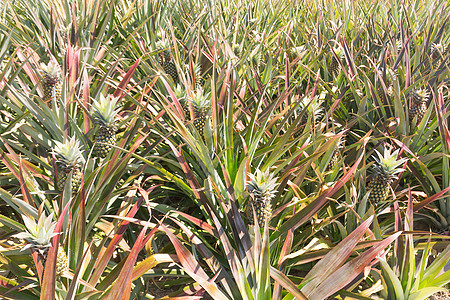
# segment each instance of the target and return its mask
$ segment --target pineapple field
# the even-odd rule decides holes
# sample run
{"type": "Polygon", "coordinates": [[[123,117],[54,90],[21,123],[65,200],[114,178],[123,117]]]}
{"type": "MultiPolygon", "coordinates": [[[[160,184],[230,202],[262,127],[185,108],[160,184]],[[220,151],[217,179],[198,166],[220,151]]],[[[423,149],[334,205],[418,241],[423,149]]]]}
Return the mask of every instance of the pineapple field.
{"type": "Polygon", "coordinates": [[[450,1],[444,0],[333,1],[227,0],[3,0],[0,4],[0,299],[171,299],[262,300],[387,299],[391,300],[450,299],[450,1]]]}

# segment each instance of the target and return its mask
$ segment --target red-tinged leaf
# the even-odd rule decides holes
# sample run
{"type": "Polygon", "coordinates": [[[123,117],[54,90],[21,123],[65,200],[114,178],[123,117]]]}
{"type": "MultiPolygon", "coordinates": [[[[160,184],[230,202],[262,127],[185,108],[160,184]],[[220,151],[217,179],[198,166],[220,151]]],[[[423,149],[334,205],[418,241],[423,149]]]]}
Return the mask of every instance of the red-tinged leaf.
{"type": "Polygon", "coordinates": [[[113,96],[123,98],[125,94],[125,89],[132,77],[136,69],[140,62],[140,59],[138,59],[128,71],[119,84],[116,90],[114,91],[113,96]]]}
{"type": "Polygon", "coordinates": [[[133,270],[132,277],[132,281],[140,277],[144,274],[149,270],[153,268],[157,265],[161,263],[178,263],[179,261],[178,257],[176,255],[170,254],[153,254],[142,261],[135,266],[133,270]]]}
{"type": "Polygon", "coordinates": [[[203,299],[203,297],[201,296],[183,296],[179,297],[175,297],[163,298],[166,300],[192,300],[203,299]]]}
{"type": "MultiPolygon", "coordinates": [[[[59,246],[60,234],[58,234],[52,238],[52,247],[48,251],[41,288],[41,293],[40,300],[50,300],[55,299],[56,277],[56,269],[57,253],[59,246]]],[[[55,233],[60,233],[62,229],[63,223],[64,218],[71,203],[72,199],[70,199],[64,208],[61,214],[58,219],[57,223],[54,230],[55,233]]]]}
{"type": "Polygon", "coordinates": [[[138,257],[138,255],[144,244],[143,243],[144,237],[148,227],[146,225],[141,231],[123,267],[122,268],[116,281],[113,285],[107,297],[109,299],[121,299],[126,300],[130,299],[131,287],[133,268],[136,261],[138,257]]]}
{"type": "MultiPolygon", "coordinates": [[[[302,224],[307,221],[315,214],[329,201],[330,197],[340,190],[345,183],[350,179],[353,174],[357,169],[365,153],[362,152],[352,167],[343,175],[341,179],[337,180],[332,187],[327,190],[317,198],[283,224],[278,230],[272,234],[271,239],[277,238],[290,229],[296,229],[302,224]]],[[[362,147],[363,149],[369,140],[368,138],[365,138],[362,147]]]]}
{"type": "Polygon", "coordinates": [[[181,222],[174,218],[169,218],[174,222],[182,229],[204,258],[210,269],[213,273],[219,275],[220,273],[219,281],[226,290],[228,294],[233,295],[239,290],[237,286],[234,281],[226,270],[222,267],[220,263],[209,249],[198,236],[197,236],[186,226],[181,222]]]}
{"type": "Polygon", "coordinates": [[[175,94],[171,88],[169,84],[165,79],[164,77],[160,77],[165,87],[169,93],[178,112],[178,117],[180,117],[180,119],[184,121],[184,115],[183,110],[175,94]]]}
{"type": "Polygon", "coordinates": [[[359,226],[335,247],[309,271],[303,281],[307,283],[302,287],[302,292],[306,295],[312,294],[317,287],[327,278],[340,267],[343,265],[353,252],[357,244],[364,235],[372,222],[374,216],[371,216],[359,226]]]}
{"type": "Polygon", "coordinates": [[[383,252],[386,247],[399,236],[403,232],[397,232],[384,240],[380,241],[377,245],[366,251],[356,258],[350,261],[345,264],[321,283],[310,295],[306,295],[312,300],[322,300],[333,294],[343,288],[362,272],[363,272],[366,266],[369,266],[374,259],[383,252]]]}
{"type": "Polygon", "coordinates": [[[89,77],[87,73],[87,72],[86,68],[83,73],[83,105],[85,109],[84,111],[83,109],[84,123],[84,131],[86,135],[90,128],[90,119],[88,115],[87,114],[86,110],[89,110],[90,98],[90,88],[89,77]]]}
{"type": "Polygon", "coordinates": [[[28,187],[23,176],[24,175],[22,165],[22,159],[20,159],[19,166],[19,178],[20,186],[22,193],[23,199],[27,204],[32,205],[34,201],[33,200],[30,193],[29,192],[28,187]]]}
{"type": "Polygon", "coordinates": [[[208,275],[204,271],[200,265],[195,259],[193,255],[188,251],[171,231],[161,224],[161,228],[165,231],[175,248],[178,258],[179,258],[184,270],[197,282],[210,294],[213,298],[222,300],[229,299],[227,296],[222,293],[214,282],[209,282],[208,275]]]}
{"type": "MultiPolygon", "coordinates": [[[[118,264],[116,266],[111,272],[109,272],[107,276],[103,278],[102,279],[101,283],[100,283],[96,285],[97,289],[102,290],[104,291],[109,289],[111,285],[115,282],[123,268],[127,258],[125,258],[118,264]]],[[[145,245],[150,239],[159,229],[159,222],[142,241],[140,244],[140,249],[137,249],[138,252],[142,250],[143,249],[145,245]]]]}
{"type": "Polygon", "coordinates": [[[196,198],[200,200],[205,207],[209,207],[206,200],[204,194],[199,192],[201,187],[196,178],[181,154],[176,148],[168,139],[164,138],[165,140],[171,148],[179,163],[189,183],[196,198]]]}
{"type": "Polygon", "coordinates": [[[180,215],[187,219],[194,224],[204,230],[210,234],[214,236],[217,236],[217,233],[214,227],[210,225],[206,222],[204,221],[187,214],[180,211],[172,211],[180,215]]]}
{"type": "MultiPolygon", "coordinates": [[[[69,279],[74,280],[76,278],[75,274],[68,270],[65,270],[61,276],[69,279]]],[[[96,287],[89,284],[89,283],[80,278],[77,278],[78,282],[82,284],[84,286],[92,290],[97,291],[99,291],[95,288],[96,287]]]]}
{"type": "MultiPolygon", "coordinates": [[[[130,222],[126,221],[122,221],[116,233],[111,240],[106,249],[103,248],[99,255],[99,259],[96,260],[95,265],[95,270],[91,277],[89,281],[90,284],[96,284],[113,254],[114,250],[121,240],[130,223],[130,222]]],[[[134,217],[134,216],[143,202],[143,198],[141,196],[129,212],[128,211],[127,217],[134,217]]]]}
{"type": "Polygon", "coordinates": [[[442,196],[449,191],[450,191],[450,187],[448,187],[443,190],[439,192],[434,195],[423,200],[413,206],[413,211],[416,212],[426,206],[430,203],[438,199],[442,196]]]}
{"type": "Polygon", "coordinates": [[[270,276],[278,283],[290,293],[298,299],[301,300],[308,300],[308,299],[297,287],[289,278],[278,270],[271,266],[270,269],[270,276]]]}
{"type": "Polygon", "coordinates": [[[74,274],[67,270],[64,272],[63,276],[72,280],[67,293],[66,298],[69,299],[73,299],[76,291],[75,291],[78,286],[78,282],[86,286],[91,287],[92,285],[80,278],[82,274],[81,273],[82,267],[88,253],[90,253],[90,249],[94,241],[92,240],[89,244],[82,257],[80,261],[78,262],[77,267],[74,274]]]}
{"type": "Polygon", "coordinates": [[[5,153],[1,148],[0,151],[0,159],[9,170],[13,174],[15,178],[19,178],[19,174],[16,167],[15,166],[12,162],[17,162],[15,163],[19,164],[18,158],[14,151],[12,149],[5,140],[1,137],[0,136],[0,140],[5,147],[9,152],[13,154],[13,157],[11,157],[5,153]]]}

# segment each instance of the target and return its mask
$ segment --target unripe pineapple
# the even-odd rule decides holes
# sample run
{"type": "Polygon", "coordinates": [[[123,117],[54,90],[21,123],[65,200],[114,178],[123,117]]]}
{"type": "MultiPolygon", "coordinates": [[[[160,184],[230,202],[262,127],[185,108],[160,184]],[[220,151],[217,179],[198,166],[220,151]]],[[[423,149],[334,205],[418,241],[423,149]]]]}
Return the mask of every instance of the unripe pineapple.
{"type": "Polygon", "coordinates": [[[73,137],[69,140],[67,140],[63,143],[56,141],[55,142],[56,145],[53,151],[57,158],[58,171],[57,186],[58,190],[62,191],[64,188],[67,179],[70,174],[72,175],[72,179],[71,183],[72,187],[72,193],[75,194],[79,189],[81,184],[82,176],[82,171],[81,171],[84,160],[81,149],[80,148],[79,141],[73,137]]]}
{"type": "Polygon", "coordinates": [[[328,166],[328,170],[332,170],[336,165],[338,162],[340,158],[340,154],[341,150],[344,146],[345,142],[345,137],[340,137],[336,145],[336,147],[333,153],[329,163],[328,166]]]}
{"type": "Polygon", "coordinates": [[[165,73],[166,73],[172,77],[173,82],[177,83],[178,81],[178,72],[171,53],[170,50],[170,44],[167,40],[163,41],[161,40],[157,42],[156,46],[160,51],[157,56],[158,62],[162,67],[165,73]]]}
{"type": "MultiPolygon", "coordinates": [[[[42,63],[41,64],[41,69],[43,73],[44,79],[43,86],[44,84],[44,96],[43,101],[48,101],[54,98],[58,100],[58,94],[57,90],[61,88],[57,88],[57,86],[60,85],[60,75],[59,66],[55,62],[51,61],[47,65],[42,63]]],[[[51,102],[48,103],[51,105],[51,102]]],[[[59,95],[60,97],[60,92],[59,95]]]]}
{"type": "Polygon", "coordinates": [[[255,210],[257,221],[260,227],[264,227],[265,221],[271,218],[272,212],[272,207],[271,200],[275,197],[276,191],[276,187],[278,187],[277,178],[273,178],[273,174],[270,174],[269,170],[267,170],[263,173],[258,169],[255,174],[249,174],[250,182],[247,183],[247,189],[251,197],[250,202],[247,206],[247,216],[251,224],[252,223],[253,217],[253,209],[255,210]]]}
{"type": "MultiPolygon", "coordinates": [[[[316,95],[315,97],[308,96],[304,96],[300,101],[300,103],[292,116],[294,120],[301,116],[301,119],[298,124],[298,127],[301,127],[307,124],[310,117],[315,127],[323,116],[323,109],[322,105],[323,101],[321,99],[320,95],[316,95]]],[[[294,134],[294,138],[297,138],[301,133],[300,129],[294,134]]]]}
{"type": "MultiPolygon", "coordinates": [[[[48,250],[52,247],[51,240],[53,237],[59,234],[54,232],[56,226],[56,222],[53,222],[53,213],[46,217],[44,212],[39,217],[38,222],[24,214],[22,215],[27,231],[15,235],[15,237],[26,240],[29,243],[23,247],[21,251],[32,249],[36,251],[44,266],[46,262],[48,254],[48,250]]],[[[59,245],[57,256],[56,274],[61,275],[67,268],[67,258],[64,249],[59,245]]]]}
{"type": "Polygon", "coordinates": [[[204,131],[206,125],[209,120],[210,102],[209,95],[204,95],[203,90],[199,88],[196,93],[194,93],[192,97],[188,98],[192,107],[194,115],[193,125],[201,136],[203,137],[204,131]]]}
{"type": "Polygon", "coordinates": [[[56,275],[58,276],[63,274],[68,268],[68,261],[66,253],[63,247],[59,245],[57,254],[56,271],[56,275]]]}
{"type": "MultiPolygon", "coordinates": [[[[388,98],[387,99],[382,85],[380,84],[382,83],[378,83],[377,93],[381,100],[389,100],[389,98],[393,96],[394,89],[393,84],[396,77],[397,76],[396,71],[391,68],[387,68],[386,72],[385,85],[387,89],[387,94],[388,98]]],[[[380,69],[380,76],[384,79],[383,69],[380,69]]]]}
{"type": "Polygon", "coordinates": [[[443,55],[445,49],[444,48],[442,44],[438,43],[432,43],[431,48],[430,56],[432,63],[433,69],[437,69],[444,58],[443,55]]]}
{"type": "Polygon", "coordinates": [[[95,123],[99,126],[99,130],[95,136],[94,145],[94,154],[101,158],[105,158],[111,150],[113,145],[115,145],[116,141],[116,132],[117,128],[115,119],[118,112],[119,112],[118,105],[119,98],[109,95],[106,97],[100,94],[100,101],[94,100],[91,112],[95,123]]]}
{"type": "Polygon", "coordinates": [[[331,61],[329,65],[328,70],[332,75],[336,75],[337,76],[341,70],[341,66],[340,61],[342,61],[344,54],[342,47],[338,46],[337,47],[333,47],[333,50],[337,57],[337,59],[331,52],[331,61]]]}
{"type": "Polygon", "coordinates": [[[404,158],[397,160],[399,150],[394,151],[391,155],[389,150],[385,148],[384,151],[384,156],[375,150],[378,156],[379,157],[375,157],[375,163],[372,170],[374,174],[373,173],[373,177],[368,184],[368,190],[370,191],[369,200],[374,203],[380,202],[385,200],[388,196],[391,183],[397,178],[396,174],[404,170],[403,168],[398,168],[398,166],[404,163],[407,160],[404,158]]]}
{"type": "Polygon", "coordinates": [[[419,89],[414,91],[413,91],[411,95],[411,100],[409,114],[409,118],[411,122],[415,117],[417,117],[416,124],[420,123],[427,109],[427,103],[429,95],[429,94],[426,89],[419,89]]]}

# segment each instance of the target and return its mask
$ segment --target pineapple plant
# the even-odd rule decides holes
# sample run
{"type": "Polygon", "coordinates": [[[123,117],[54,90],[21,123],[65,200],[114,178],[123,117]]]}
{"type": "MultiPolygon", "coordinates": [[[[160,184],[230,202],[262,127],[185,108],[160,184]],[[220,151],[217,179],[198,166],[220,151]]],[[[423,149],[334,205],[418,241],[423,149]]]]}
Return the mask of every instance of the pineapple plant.
{"type": "Polygon", "coordinates": [[[82,171],[81,171],[84,160],[80,146],[79,141],[72,137],[71,139],[66,141],[62,143],[57,141],[54,141],[56,145],[53,150],[53,152],[56,155],[59,172],[58,170],[57,186],[58,190],[62,191],[69,176],[71,175],[72,180],[71,183],[72,193],[76,193],[79,189],[81,184],[82,176],[82,171]]]}
{"type": "Polygon", "coordinates": [[[411,95],[411,100],[409,112],[409,118],[411,122],[415,117],[417,117],[416,124],[420,123],[427,109],[427,103],[429,95],[428,91],[425,89],[419,89],[414,91],[413,91],[411,95]]]}
{"type": "Polygon", "coordinates": [[[170,51],[170,45],[167,40],[163,41],[164,40],[161,40],[156,43],[157,50],[158,48],[160,52],[157,55],[157,59],[159,64],[160,64],[164,71],[166,73],[172,77],[173,82],[177,83],[178,81],[178,74],[176,66],[174,62],[174,60],[170,51]]]}
{"type": "MultiPolygon", "coordinates": [[[[56,222],[53,222],[53,213],[46,217],[44,212],[39,217],[38,222],[24,214],[22,215],[27,231],[16,234],[15,237],[23,239],[29,243],[20,250],[23,251],[29,249],[31,249],[37,252],[39,257],[42,261],[44,266],[48,255],[48,250],[52,247],[51,240],[53,237],[59,234],[54,232],[56,226],[56,222]]],[[[57,257],[56,274],[61,275],[68,267],[67,257],[63,247],[59,246],[58,248],[57,257]]]]}
{"type": "Polygon", "coordinates": [[[263,227],[266,220],[271,218],[272,212],[272,206],[271,201],[275,196],[276,192],[276,188],[278,185],[277,180],[267,169],[264,173],[258,169],[255,174],[248,174],[250,180],[247,184],[247,190],[251,197],[250,201],[247,205],[247,217],[249,221],[253,220],[253,208],[257,216],[256,217],[257,221],[260,227],[263,227]]]}
{"type": "Polygon", "coordinates": [[[373,172],[373,178],[369,181],[368,185],[368,189],[370,192],[369,197],[369,201],[375,203],[383,201],[387,198],[389,193],[390,185],[394,180],[398,178],[396,174],[404,170],[403,168],[397,168],[407,160],[405,158],[399,159],[398,158],[399,149],[392,153],[385,147],[383,156],[379,151],[375,150],[377,157],[374,157],[375,163],[372,170],[373,172]]]}
{"type": "Polygon", "coordinates": [[[200,135],[203,137],[205,127],[209,119],[210,103],[209,95],[207,94],[205,95],[202,89],[198,89],[193,95],[193,96],[188,99],[192,107],[194,115],[193,125],[200,135]]]}
{"type": "Polygon", "coordinates": [[[106,157],[111,150],[113,145],[115,145],[116,141],[116,133],[117,129],[116,122],[116,116],[119,112],[118,105],[119,98],[110,95],[106,97],[100,94],[100,100],[98,101],[94,100],[91,112],[94,119],[95,124],[99,125],[99,128],[95,136],[94,145],[94,154],[99,157],[102,158],[106,157]]]}
{"type": "Polygon", "coordinates": [[[331,52],[331,60],[328,67],[328,71],[333,75],[338,75],[341,69],[340,61],[342,61],[344,54],[342,47],[338,46],[337,47],[333,47],[333,50],[336,55],[335,57],[331,52]]]}
{"type": "MultiPolygon", "coordinates": [[[[54,98],[59,99],[61,95],[61,83],[59,67],[55,62],[51,61],[47,64],[41,63],[41,70],[43,74],[43,78],[44,80],[43,84],[44,90],[44,96],[43,101],[47,102],[48,101],[54,98]]],[[[51,105],[51,102],[48,103],[51,105]]]]}
{"type": "MultiPolygon", "coordinates": [[[[393,96],[394,88],[393,84],[395,79],[397,75],[395,71],[391,68],[387,68],[386,73],[385,81],[385,85],[387,89],[387,95],[389,98],[387,98],[382,85],[379,82],[378,86],[377,91],[379,98],[384,101],[388,99],[393,96]]],[[[383,69],[382,67],[380,70],[380,75],[383,79],[384,81],[383,69]]]]}

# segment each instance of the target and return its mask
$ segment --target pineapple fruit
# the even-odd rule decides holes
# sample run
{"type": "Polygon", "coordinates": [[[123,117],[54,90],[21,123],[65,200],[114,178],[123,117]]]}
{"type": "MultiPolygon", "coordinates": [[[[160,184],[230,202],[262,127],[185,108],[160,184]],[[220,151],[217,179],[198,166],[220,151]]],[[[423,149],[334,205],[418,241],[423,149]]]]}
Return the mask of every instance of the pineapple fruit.
{"type": "Polygon", "coordinates": [[[343,60],[344,54],[343,49],[339,46],[335,47],[333,47],[333,50],[337,57],[337,59],[331,52],[331,61],[328,69],[331,74],[337,76],[341,70],[340,60],[341,61],[343,60]]]}
{"type": "MultiPolygon", "coordinates": [[[[54,98],[59,99],[61,95],[61,87],[62,89],[61,83],[59,67],[55,62],[51,61],[47,64],[48,65],[41,63],[41,69],[43,73],[44,81],[43,86],[44,84],[44,96],[43,101],[47,102],[48,101],[54,98]]],[[[48,103],[51,105],[51,102],[48,103]]]]}
{"type": "Polygon", "coordinates": [[[100,94],[100,100],[98,101],[94,100],[91,112],[95,122],[99,127],[97,134],[95,135],[94,146],[94,154],[101,158],[105,158],[111,150],[113,145],[115,145],[116,141],[116,132],[117,128],[116,124],[116,116],[119,112],[118,105],[119,98],[114,97],[110,95],[106,97],[100,94]]]}
{"type": "Polygon", "coordinates": [[[158,63],[161,65],[165,73],[166,73],[172,77],[173,82],[177,83],[178,81],[178,74],[177,69],[170,51],[170,45],[171,44],[166,41],[168,40],[164,41],[161,40],[157,42],[156,46],[160,51],[157,56],[158,63]]]}
{"type": "Polygon", "coordinates": [[[444,50],[445,50],[442,44],[438,43],[432,43],[431,48],[430,56],[432,63],[433,69],[437,69],[442,61],[444,57],[443,56],[444,50]]]}
{"type": "Polygon", "coordinates": [[[337,164],[340,158],[340,154],[341,150],[344,146],[345,142],[345,138],[344,136],[340,138],[339,137],[338,143],[337,141],[336,147],[333,153],[329,163],[328,166],[328,170],[332,170],[337,164]]]}
{"type": "Polygon", "coordinates": [[[420,123],[427,109],[427,103],[429,95],[429,94],[426,89],[419,89],[412,92],[409,113],[409,118],[411,122],[415,117],[417,117],[416,124],[420,123]]]}
{"type": "MultiPolygon", "coordinates": [[[[53,237],[59,234],[54,232],[56,226],[56,222],[53,222],[53,213],[46,217],[44,213],[42,213],[39,218],[37,224],[34,219],[24,214],[22,215],[27,231],[15,235],[15,237],[26,240],[29,243],[23,247],[21,251],[29,249],[36,251],[44,266],[48,255],[48,250],[52,247],[51,240],[53,237]]],[[[63,248],[59,245],[57,255],[56,275],[61,275],[68,267],[68,263],[66,254],[63,248]]]]}
{"type": "Polygon", "coordinates": [[[209,95],[204,95],[203,90],[198,88],[197,92],[193,93],[193,96],[188,99],[192,107],[194,115],[193,125],[200,135],[203,137],[205,127],[209,119],[210,103],[209,95]]]}
{"type": "MultiPolygon", "coordinates": [[[[323,115],[323,109],[322,105],[323,101],[322,99],[322,95],[317,95],[313,98],[310,96],[306,96],[301,99],[297,109],[294,112],[293,116],[293,120],[299,118],[301,115],[301,119],[298,124],[299,127],[306,125],[309,119],[313,120],[314,126],[318,125],[318,121],[319,122],[323,115]]],[[[294,134],[294,138],[297,138],[301,133],[300,129],[294,134]]]]}
{"type": "Polygon", "coordinates": [[[67,140],[63,143],[56,141],[55,142],[56,145],[52,152],[57,156],[58,170],[57,187],[61,192],[64,188],[66,181],[71,174],[72,178],[71,184],[72,188],[72,194],[76,193],[79,189],[81,184],[82,176],[82,171],[81,171],[84,160],[82,155],[82,151],[80,148],[79,141],[73,137],[69,140],[67,140]]]}
{"type": "Polygon", "coordinates": [[[253,220],[253,209],[255,210],[257,221],[260,227],[264,227],[265,221],[271,218],[272,212],[272,207],[271,200],[275,197],[276,191],[276,187],[278,186],[277,179],[273,177],[273,174],[270,174],[269,170],[262,172],[258,169],[255,174],[249,174],[250,182],[247,183],[247,190],[251,196],[250,202],[247,206],[247,216],[249,220],[253,220]]]}
{"type": "MultiPolygon", "coordinates": [[[[394,91],[394,87],[393,84],[396,77],[397,76],[395,71],[391,68],[387,68],[386,72],[385,85],[387,89],[387,94],[388,98],[387,99],[382,85],[381,84],[381,83],[378,84],[377,93],[381,100],[386,101],[384,100],[389,100],[389,98],[393,96],[394,91]]],[[[383,69],[381,67],[380,71],[380,75],[382,79],[384,77],[383,73],[383,69]]]]}
{"type": "Polygon", "coordinates": [[[378,157],[374,157],[375,159],[375,163],[373,167],[373,177],[368,184],[368,189],[370,192],[369,199],[372,203],[376,203],[385,200],[388,196],[391,183],[397,178],[396,174],[404,170],[405,169],[397,167],[402,164],[407,160],[405,158],[397,159],[399,149],[391,153],[388,149],[384,148],[384,155],[382,155],[375,149],[378,157]]]}

